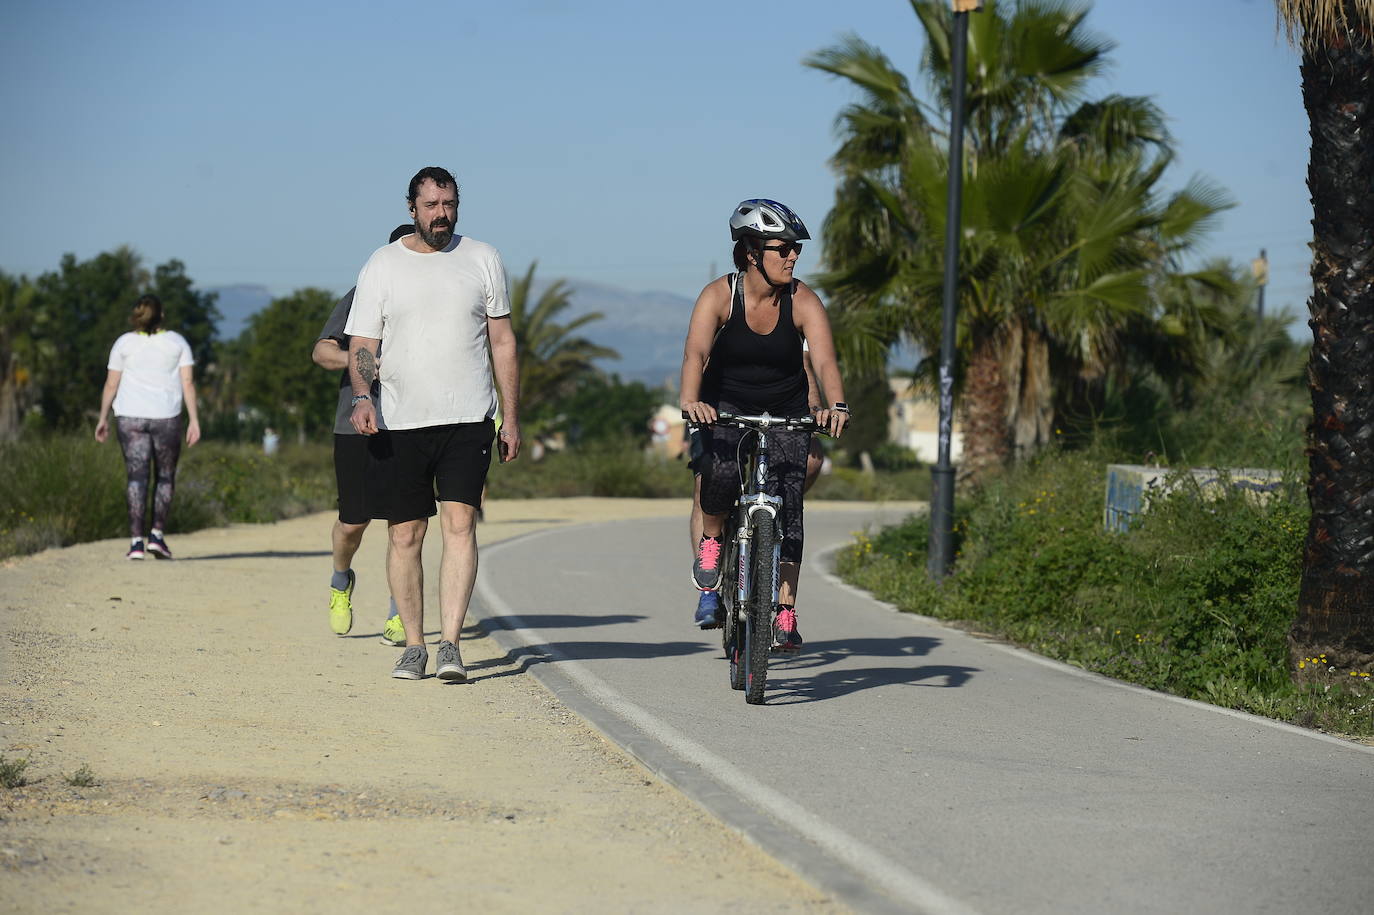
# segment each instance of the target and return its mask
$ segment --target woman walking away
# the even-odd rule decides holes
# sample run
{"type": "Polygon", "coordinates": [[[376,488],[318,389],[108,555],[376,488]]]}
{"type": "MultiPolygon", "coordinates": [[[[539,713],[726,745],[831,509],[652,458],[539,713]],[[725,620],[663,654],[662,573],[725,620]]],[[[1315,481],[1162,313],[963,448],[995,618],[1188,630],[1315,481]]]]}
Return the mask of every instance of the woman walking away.
{"type": "Polygon", "coordinates": [[[117,433],[127,468],[127,495],[131,540],[127,559],[145,559],[144,524],[151,464],[156,468],[152,523],[145,549],[159,559],[173,558],[163,536],[173,495],[182,430],[181,411],[184,402],[190,419],[184,436],[188,447],[200,441],[196,395],[192,376],[193,358],[188,342],[178,333],[162,329],[163,307],[159,297],[147,293],[136,302],[130,320],[134,330],[119,337],[111,350],[95,436],[98,443],[106,441],[109,431],[108,417],[112,406],[117,419],[117,433]]]}

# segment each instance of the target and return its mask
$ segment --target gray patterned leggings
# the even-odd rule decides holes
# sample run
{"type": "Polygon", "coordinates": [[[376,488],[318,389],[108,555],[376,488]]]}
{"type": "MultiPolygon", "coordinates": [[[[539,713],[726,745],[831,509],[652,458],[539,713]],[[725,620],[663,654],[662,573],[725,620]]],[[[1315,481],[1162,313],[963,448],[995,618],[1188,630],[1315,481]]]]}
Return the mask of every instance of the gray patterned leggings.
{"type": "MultiPolygon", "coordinates": [[[[804,533],[803,512],[803,489],[807,457],[811,436],[811,432],[776,432],[771,439],[769,473],[765,486],[766,491],[783,496],[783,503],[779,516],[782,538],[779,561],[797,563],[802,561],[804,533]]],[[[740,442],[747,435],[752,439],[756,434],[733,428],[721,426],[703,428],[705,454],[696,464],[702,475],[700,502],[703,512],[714,515],[728,512],[739,496],[741,483],[740,442]]],[[[731,412],[738,412],[732,405],[721,404],[721,409],[731,412]]]]}
{"type": "Polygon", "coordinates": [[[152,529],[164,531],[174,491],[175,474],[181,445],[182,421],[180,416],[162,419],[154,419],[119,416],[117,420],[117,432],[127,471],[127,500],[131,537],[143,538],[149,475],[155,462],[156,479],[153,503],[152,529]]]}

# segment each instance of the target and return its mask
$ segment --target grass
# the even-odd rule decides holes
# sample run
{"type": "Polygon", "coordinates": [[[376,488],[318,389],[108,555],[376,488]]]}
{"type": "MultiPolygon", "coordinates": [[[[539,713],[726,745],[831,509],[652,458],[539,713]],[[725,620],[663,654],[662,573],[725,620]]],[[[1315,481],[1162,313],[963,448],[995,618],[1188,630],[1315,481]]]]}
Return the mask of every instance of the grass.
{"type": "MultiPolygon", "coordinates": [[[[40,435],[0,446],[0,461],[8,470],[0,479],[0,558],[88,541],[128,536],[124,464],[118,446],[111,441],[102,445],[85,435],[40,435]]],[[[205,442],[182,451],[168,533],[173,534],[236,522],[268,522],[328,508],[336,504],[331,449],[328,444],[309,444],[286,447],[270,459],[253,445],[205,442]]]]}
{"type": "Polygon", "coordinates": [[[64,781],[69,785],[75,787],[91,787],[97,785],[98,783],[94,773],[87,764],[83,764],[79,769],[69,775],[64,776],[64,781]]]}
{"type": "Polygon", "coordinates": [[[876,534],[864,534],[839,557],[839,571],[846,579],[903,609],[973,626],[1067,663],[1154,689],[1346,735],[1374,736],[1374,692],[1369,671],[1333,671],[1311,658],[1310,682],[1295,685],[1288,670],[1287,634],[1296,613],[1301,554],[1309,514],[1302,486],[1293,475],[1281,491],[1263,501],[1240,491],[1211,499],[1185,486],[1156,504],[1128,535],[1102,530],[1103,484],[1108,455],[1091,452],[1049,454],[966,496],[956,508],[956,568],[944,584],[931,583],[924,570],[928,524],[922,516],[876,534]]]}
{"type": "Polygon", "coordinates": [[[9,789],[21,787],[28,783],[24,773],[29,764],[29,759],[8,759],[0,754],[0,786],[9,789]]]}

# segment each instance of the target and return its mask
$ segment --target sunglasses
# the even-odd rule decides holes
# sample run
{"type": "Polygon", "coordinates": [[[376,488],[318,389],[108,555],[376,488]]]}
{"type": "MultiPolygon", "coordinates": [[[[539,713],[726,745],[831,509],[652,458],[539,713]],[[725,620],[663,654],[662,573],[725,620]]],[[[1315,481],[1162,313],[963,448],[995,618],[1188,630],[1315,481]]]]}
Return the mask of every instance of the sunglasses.
{"type": "Polygon", "coordinates": [[[803,244],[800,242],[786,242],[779,245],[772,246],[766,245],[762,247],[762,250],[772,251],[777,252],[780,257],[787,258],[791,253],[795,252],[799,255],[803,248],[803,244]]]}

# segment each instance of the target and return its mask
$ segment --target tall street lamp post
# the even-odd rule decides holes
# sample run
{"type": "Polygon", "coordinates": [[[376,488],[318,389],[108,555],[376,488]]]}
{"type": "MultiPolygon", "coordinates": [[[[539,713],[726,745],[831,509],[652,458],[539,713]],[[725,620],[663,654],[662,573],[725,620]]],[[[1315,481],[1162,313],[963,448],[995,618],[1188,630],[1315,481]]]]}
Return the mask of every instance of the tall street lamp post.
{"type": "Polygon", "coordinates": [[[942,333],[939,366],[939,419],[937,464],[932,468],[933,488],[930,510],[930,536],[927,569],[932,578],[940,579],[949,574],[953,564],[953,518],[955,471],[951,461],[954,371],[955,367],[959,237],[961,225],[962,172],[968,18],[970,13],[981,9],[983,0],[951,0],[954,17],[954,29],[950,63],[952,79],[943,288],[942,333]]]}

